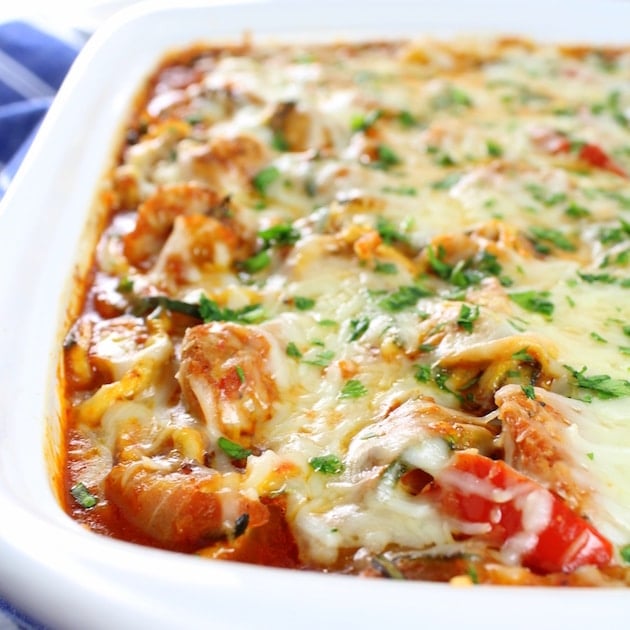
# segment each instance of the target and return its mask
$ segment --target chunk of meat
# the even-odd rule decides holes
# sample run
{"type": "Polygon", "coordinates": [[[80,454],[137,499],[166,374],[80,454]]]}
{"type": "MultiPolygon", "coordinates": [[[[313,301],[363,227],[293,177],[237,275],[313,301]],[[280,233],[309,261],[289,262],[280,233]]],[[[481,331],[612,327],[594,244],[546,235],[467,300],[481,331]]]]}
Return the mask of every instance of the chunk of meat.
{"type": "Polygon", "coordinates": [[[225,476],[211,469],[198,466],[182,466],[179,470],[163,469],[149,461],[140,460],[114,466],[105,480],[105,491],[107,499],[115,505],[127,521],[159,545],[172,549],[190,551],[207,545],[210,541],[226,536],[235,535],[242,526],[258,527],[268,520],[268,509],[256,499],[252,499],[240,492],[235,484],[225,483],[225,476]]]}
{"type": "Polygon", "coordinates": [[[197,285],[201,277],[213,272],[229,272],[234,261],[246,259],[255,252],[255,235],[249,233],[234,222],[220,221],[214,218],[200,215],[177,216],[172,231],[161,250],[151,272],[159,286],[163,287],[167,293],[176,294],[186,285],[197,285]]]}
{"type": "Polygon", "coordinates": [[[222,435],[240,444],[249,445],[258,423],[268,420],[273,413],[273,404],[278,398],[277,387],[266,365],[271,351],[270,341],[265,332],[258,327],[241,325],[229,322],[214,322],[188,329],[182,342],[181,361],[178,377],[187,406],[198,417],[204,419],[213,439],[222,435]]]}
{"type": "Polygon", "coordinates": [[[209,214],[213,209],[221,206],[222,198],[212,189],[197,183],[189,182],[187,183],[170,184],[159,187],[156,192],[140,205],[134,229],[123,237],[123,246],[124,254],[133,265],[140,266],[150,258],[158,254],[172,229],[176,217],[182,215],[200,215],[209,214]]]}
{"type": "Polygon", "coordinates": [[[349,446],[346,461],[349,473],[358,477],[378,475],[388,466],[404,454],[410,448],[417,447],[427,440],[441,439],[452,449],[475,448],[484,453],[491,454],[495,450],[493,429],[484,420],[440,405],[428,397],[419,397],[408,400],[391,410],[381,419],[363,429],[353,437],[349,446]]]}
{"type": "Polygon", "coordinates": [[[535,479],[564,498],[573,509],[582,510],[587,505],[590,492],[589,481],[583,478],[583,467],[578,464],[567,445],[565,433],[572,423],[567,419],[566,406],[571,403],[563,397],[536,387],[534,398],[530,398],[517,386],[511,385],[501,388],[496,395],[499,418],[502,422],[506,461],[516,469],[535,479]]]}
{"type": "Polygon", "coordinates": [[[226,195],[247,185],[256,172],[266,165],[269,159],[269,151],[256,137],[242,134],[234,137],[215,137],[206,144],[195,144],[180,150],[180,158],[183,168],[188,170],[191,177],[204,182],[213,189],[219,191],[222,195],[226,195]]]}

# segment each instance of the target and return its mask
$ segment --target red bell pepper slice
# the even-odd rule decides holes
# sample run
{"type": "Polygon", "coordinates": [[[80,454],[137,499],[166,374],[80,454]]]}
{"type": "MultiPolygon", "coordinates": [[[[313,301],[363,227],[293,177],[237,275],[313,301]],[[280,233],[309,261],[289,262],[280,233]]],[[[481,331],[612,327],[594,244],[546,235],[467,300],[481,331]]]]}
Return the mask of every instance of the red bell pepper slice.
{"type": "MultiPolygon", "coordinates": [[[[613,160],[599,145],[591,143],[578,144],[577,154],[577,158],[593,167],[608,171],[625,178],[629,178],[627,172],[613,160]]],[[[569,153],[573,150],[573,146],[567,136],[559,132],[552,129],[538,129],[531,135],[534,142],[539,148],[547,153],[554,155],[564,153],[569,153]]]]}
{"type": "Polygon", "coordinates": [[[523,565],[536,572],[570,572],[583,565],[603,566],[610,563],[613,553],[612,545],[588,521],[574,513],[561,499],[531,479],[518,472],[503,461],[490,459],[473,452],[457,452],[446,468],[437,475],[427,494],[437,500],[443,512],[455,520],[454,528],[460,527],[461,533],[473,535],[500,547],[507,553],[513,552],[523,565]]]}

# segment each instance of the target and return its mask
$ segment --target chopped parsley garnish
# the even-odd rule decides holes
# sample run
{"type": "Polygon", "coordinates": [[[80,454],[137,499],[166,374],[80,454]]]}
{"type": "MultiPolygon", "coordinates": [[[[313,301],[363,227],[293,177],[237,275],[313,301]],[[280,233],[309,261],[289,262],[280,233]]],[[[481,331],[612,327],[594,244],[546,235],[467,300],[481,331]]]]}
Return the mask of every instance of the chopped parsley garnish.
{"type": "Polygon", "coordinates": [[[419,382],[426,383],[430,381],[432,377],[432,373],[431,368],[429,365],[420,364],[415,366],[416,370],[414,374],[414,378],[419,382]]]}
{"type": "Polygon", "coordinates": [[[124,277],[119,280],[117,287],[117,290],[121,293],[129,293],[133,291],[133,280],[127,277],[124,277]]]}
{"type": "Polygon", "coordinates": [[[296,359],[302,357],[302,354],[294,342],[289,342],[286,347],[286,354],[291,357],[296,359]]]}
{"type": "Polygon", "coordinates": [[[384,144],[379,144],[377,147],[377,160],[372,163],[373,166],[385,170],[402,163],[401,158],[388,146],[384,144]]]}
{"type": "Polygon", "coordinates": [[[374,125],[377,120],[381,117],[382,113],[380,110],[373,110],[365,114],[357,114],[352,117],[351,122],[351,130],[354,132],[365,131],[374,125]]]}
{"type": "Polygon", "coordinates": [[[308,462],[312,469],[317,472],[328,475],[336,475],[342,473],[345,468],[344,464],[337,455],[331,454],[320,456],[312,457],[308,462]]]}
{"type": "Polygon", "coordinates": [[[262,239],[265,247],[280,246],[287,246],[295,244],[300,238],[301,234],[290,223],[280,223],[264,230],[258,232],[258,236],[262,239]]]}
{"type": "Polygon", "coordinates": [[[294,296],[293,301],[295,307],[299,310],[308,310],[312,309],[315,305],[315,301],[314,299],[302,296],[294,296]]]}
{"type": "Polygon", "coordinates": [[[533,400],[536,398],[535,393],[534,387],[531,385],[522,385],[521,388],[526,397],[533,400]]]}
{"type": "Polygon", "coordinates": [[[375,262],[374,271],[378,273],[389,275],[394,275],[398,273],[398,267],[394,263],[388,262],[382,262],[377,260],[375,262]]]}
{"type": "Polygon", "coordinates": [[[237,310],[221,307],[214,301],[202,294],[199,301],[198,312],[201,318],[206,323],[213,321],[232,321],[242,323],[255,323],[261,321],[265,315],[261,304],[249,305],[237,310]]]}
{"type": "Polygon", "coordinates": [[[334,351],[330,350],[325,350],[316,354],[313,358],[303,359],[303,363],[315,366],[322,367],[327,367],[334,356],[334,351]]]}
{"type": "Polygon", "coordinates": [[[548,298],[550,294],[548,291],[537,291],[532,290],[522,292],[509,294],[510,299],[511,299],[522,308],[528,311],[541,314],[549,318],[553,314],[554,308],[554,304],[548,298]]]}
{"type": "Polygon", "coordinates": [[[630,224],[622,219],[620,219],[620,225],[613,227],[606,227],[601,229],[598,236],[599,240],[604,244],[613,245],[621,242],[630,237],[630,224]]]}
{"type": "Polygon", "coordinates": [[[240,366],[236,366],[235,369],[237,375],[241,383],[245,383],[246,377],[245,379],[245,374],[243,368],[240,366]]]}
{"type": "Polygon", "coordinates": [[[430,291],[418,285],[400,286],[396,291],[379,300],[378,305],[385,310],[392,312],[397,312],[413,306],[422,298],[432,295],[430,291]]]}
{"type": "Polygon", "coordinates": [[[525,189],[530,193],[535,200],[545,206],[550,206],[567,201],[567,195],[562,192],[552,192],[540,185],[535,183],[529,183],[525,185],[525,189]]]}
{"type": "Polygon", "coordinates": [[[368,391],[366,387],[359,380],[353,379],[349,379],[344,385],[340,393],[340,398],[357,398],[366,395],[368,391]]]}
{"type": "Polygon", "coordinates": [[[432,99],[431,103],[434,109],[440,110],[454,108],[469,108],[473,106],[473,102],[470,96],[463,90],[453,85],[449,85],[439,94],[432,99]]]}
{"type": "MultiPolygon", "coordinates": [[[[462,289],[479,284],[483,278],[489,275],[497,276],[501,275],[502,268],[494,255],[484,250],[471,259],[458,261],[455,265],[451,265],[444,261],[444,248],[438,245],[437,252],[433,246],[429,245],[426,251],[430,268],[441,278],[462,289]]],[[[503,286],[509,286],[513,283],[510,278],[500,277],[500,281],[503,286]]]]}
{"type": "Polygon", "coordinates": [[[630,396],[630,380],[615,379],[607,375],[600,375],[586,376],[586,366],[579,371],[567,365],[563,366],[568,370],[574,379],[577,387],[588,390],[601,399],[609,399],[630,396]]]}
{"type": "Polygon", "coordinates": [[[584,218],[590,216],[591,212],[587,209],[572,202],[565,210],[565,214],[569,217],[578,219],[579,218],[584,218]]]}
{"type": "MultiPolygon", "coordinates": [[[[530,229],[530,233],[534,238],[535,240],[553,244],[556,247],[564,251],[575,251],[576,249],[575,245],[559,230],[552,228],[545,228],[537,226],[532,226],[530,229]]],[[[547,253],[545,250],[543,253],[547,253]]]]}
{"type": "Polygon", "coordinates": [[[514,360],[526,363],[533,363],[537,360],[528,352],[528,348],[526,347],[512,354],[512,357],[514,360]]]}
{"type": "Polygon", "coordinates": [[[271,262],[271,258],[267,250],[263,250],[245,260],[240,262],[239,265],[244,271],[251,274],[259,272],[269,266],[271,262]]]}
{"type": "Polygon", "coordinates": [[[435,190],[449,190],[458,183],[462,176],[462,173],[450,173],[445,178],[436,181],[431,184],[431,188],[435,190]]]}
{"type": "Polygon", "coordinates": [[[417,196],[417,188],[410,186],[385,186],[382,188],[382,192],[390,194],[394,194],[404,196],[417,196]]]}
{"type": "Polygon", "coordinates": [[[453,270],[453,266],[443,261],[443,258],[445,253],[442,246],[438,246],[437,251],[435,249],[431,244],[427,248],[427,256],[430,267],[439,277],[446,280],[449,279],[453,270]]]}
{"type": "Polygon", "coordinates": [[[398,118],[399,123],[405,127],[410,128],[418,125],[418,121],[414,115],[410,112],[406,110],[399,111],[398,118]]]}
{"type": "Polygon", "coordinates": [[[289,145],[286,139],[282,133],[276,130],[273,135],[271,143],[272,148],[279,152],[283,152],[289,150],[289,145]]]}
{"type": "Polygon", "coordinates": [[[376,225],[375,227],[381,238],[385,243],[390,245],[396,242],[405,243],[409,242],[407,236],[403,233],[389,220],[380,216],[376,220],[376,225]]]}
{"type": "Polygon", "coordinates": [[[89,492],[86,486],[81,481],[73,486],[70,490],[71,495],[79,506],[85,509],[89,509],[95,507],[98,502],[98,498],[89,492]]]}
{"type": "Polygon", "coordinates": [[[620,548],[619,553],[624,562],[629,563],[630,563],[630,544],[629,544],[620,548]]]}
{"type": "Polygon", "coordinates": [[[245,448],[234,442],[222,436],[218,438],[217,444],[222,451],[232,459],[238,460],[247,458],[252,452],[250,449],[245,448]]]}
{"type": "Polygon", "coordinates": [[[590,337],[599,343],[608,343],[606,339],[597,333],[597,332],[594,331],[590,333],[590,337]]]}
{"type": "Polygon", "coordinates": [[[489,156],[497,158],[502,157],[503,153],[503,149],[500,144],[490,139],[486,141],[486,146],[487,152],[489,156]]]}
{"type": "Polygon", "coordinates": [[[462,304],[460,310],[457,320],[457,325],[465,330],[469,333],[472,333],[474,322],[478,319],[480,312],[479,306],[475,305],[472,307],[466,304],[462,304]]]}
{"type": "Polygon", "coordinates": [[[362,318],[354,319],[350,320],[350,335],[349,340],[354,341],[358,340],[367,330],[369,328],[370,322],[369,317],[360,317],[362,318]]]}
{"type": "Polygon", "coordinates": [[[268,189],[280,176],[280,172],[278,168],[272,165],[262,169],[256,173],[252,180],[252,183],[257,192],[263,196],[267,194],[268,189]]]}

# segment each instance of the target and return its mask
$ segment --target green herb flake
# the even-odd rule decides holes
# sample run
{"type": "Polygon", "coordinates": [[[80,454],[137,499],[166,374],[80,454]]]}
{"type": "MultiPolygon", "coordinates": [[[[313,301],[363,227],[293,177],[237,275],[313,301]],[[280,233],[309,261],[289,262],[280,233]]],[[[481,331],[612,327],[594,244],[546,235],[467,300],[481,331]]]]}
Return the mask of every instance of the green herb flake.
{"type": "Polygon", "coordinates": [[[267,250],[263,250],[238,264],[241,268],[248,273],[252,274],[261,271],[270,265],[271,261],[271,258],[267,250]]]}
{"type": "Polygon", "coordinates": [[[70,493],[79,506],[85,509],[90,509],[96,506],[98,502],[98,498],[89,492],[86,486],[81,481],[70,488],[70,493]]]}
{"type": "Polygon", "coordinates": [[[562,192],[553,192],[538,184],[534,183],[529,183],[525,185],[525,189],[530,193],[535,200],[545,206],[551,206],[562,202],[566,202],[567,198],[566,194],[562,192]]]}
{"type": "Polygon", "coordinates": [[[596,332],[594,331],[590,333],[590,337],[597,342],[605,344],[609,342],[603,337],[596,332]]]}
{"type": "Polygon", "coordinates": [[[540,292],[532,290],[522,292],[509,294],[510,299],[527,311],[538,313],[550,318],[554,310],[554,305],[548,298],[550,294],[548,291],[542,291],[540,292]]]}
{"type": "Polygon", "coordinates": [[[265,315],[264,309],[261,304],[248,305],[240,309],[236,310],[221,307],[213,300],[202,294],[199,299],[198,314],[205,323],[213,321],[231,321],[248,324],[260,322],[264,319],[265,315]]]}
{"type": "Polygon", "coordinates": [[[264,246],[266,248],[274,246],[288,246],[293,245],[299,240],[301,236],[300,232],[293,227],[290,223],[280,223],[264,230],[258,232],[258,236],[263,240],[264,246]]]}
{"type": "Polygon", "coordinates": [[[368,392],[367,388],[359,380],[351,379],[346,382],[341,390],[340,395],[341,398],[358,398],[363,396],[367,394],[368,392]]]}
{"type": "Polygon", "coordinates": [[[427,365],[420,364],[415,366],[414,378],[419,382],[426,383],[430,381],[432,377],[431,366],[427,365]]]}
{"type": "Polygon", "coordinates": [[[240,366],[236,366],[235,369],[237,375],[241,383],[245,383],[245,374],[243,368],[240,366]]]}
{"type": "Polygon", "coordinates": [[[564,214],[574,219],[584,218],[590,216],[591,212],[587,209],[572,202],[565,210],[564,214]]]}
{"type": "Polygon", "coordinates": [[[289,342],[286,347],[286,354],[290,357],[298,359],[302,357],[302,354],[295,343],[293,342],[289,342]]]}
{"type": "Polygon", "coordinates": [[[354,319],[350,320],[350,335],[349,340],[354,341],[358,340],[367,330],[370,324],[370,319],[367,317],[360,317],[362,318],[354,319]]]}
{"type": "Polygon", "coordinates": [[[314,366],[319,367],[327,367],[330,363],[334,356],[334,351],[330,350],[325,350],[318,353],[312,358],[304,359],[303,363],[314,366]]]}
{"type": "Polygon", "coordinates": [[[284,135],[280,132],[276,131],[272,136],[271,145],[273,149],[279,152],[284,152],[289,149],[289,145],[284,135]]]}
{"type": "Polygon", "coordinates": [[[443,261],[443,258],[445,254],[444,250],[442,246],[438,246],[437,251],[431,244],[426,249],[429,265],[434,272],[441,278],[446,280],[450,279],[453,270],[453,266],[443,261]]]}
{"type": "Polygon", "coordinates": [[[619,552],[621,557],[624,562],[629,563],[630,563],[630,544],[629,544],[620,548],[619,552]]]}
{"type": "Polygon", "coordinates": [[[408,242],[407,236],[403,233],[389,220],[379,215],[376,220],[375,228],[384,242],[389,245],[397,242],[404,243],[408,242]]]}
{"type": "Polygon", "coordinates": [[[559,230],[551,228],[547,228],[536,226],[532,226],[530,229],[530,234],[537,240],[547,242],[564,251],[575,251],[576,249],[575,245],[559,230]]]}
{"type": "Polygon", "coordinates": [[[345,466],[338,456],[333,454],[329,454],[321,456],[313,457],[307,462],[314,471],[329,475],[337,475],[343,472],[345,468],[345,466]]]}
{"type": "Polygon", "coordinates": [[[384,144],[379,144],[377,147],[377,161],[373,163],[374,166],[386,170],[402,163],[401,158],[388,146],[384,144]]]}
{"type": "Polygon", "coordinates": [[[399,123],[404,127],[411,128],[418,125],[418,121],[416,117],[410,112],[406,110],[403,110],[399,112],[397,119],[399,123]]]}
{"type": "Polygon", "coordinates": [[[512,358],[517,361],[527,363],[535,363],[536,361],[534,357],[528,352],[528,348],[526,347],[518,351],[513,354],[512,358]]]}
{"type": "Polygon", "coordinates": [[[586,366],[579,371],[567,365],[563,366],[570,372],[574,379],[577,387],[587,390],[591,392],[601,399],[610,399],[630,396],[630,381],[619,379],[615,379],[607,375],[598,375],[586,376],[586,366]]]}
{"type": "Polygon", "coordinates": [[[470,96],[465,91],[458,87],[453,85],[449,85],[439,94],[432,99],[431,103],[434,109],[439,110],[455,108],[469,108],[473,106],[473,102],[470,96]]]}
{"type": "Polygon", "coordinates": [[[478,574],[474,566],[470,565],[467,568],[467,574],[473,584],[479,584],[479,579],[478,574]]]}
{"type": "Polygon", "coordinates": [[[383,193],[392,194],[403,196],[417,196],[417,188],[410,186],[385,186],[381,189],[383,193]]]}
{"type": "Polygon", "coordinates": [[[433,294],[425,288],[415,285],[410,285],[400,287],[394,292],[379,300],[378,305],[385,310],[391,312],[398,312],[414,306],[421,298],[429,296],[433,294]]]}
{"type": "Polygon", "coordinates": [[[371,128],[382,115],[381,110],[373,110],[365,114],[357,114],[352,117],[351,122],[351,130],[354,132],[365,131],[371,128]]]}
{"type": "Polygon", "coordinates": [[[294,296],[293,301],[296,308],[303,311],[312,309],[316,303],[314,299],[302,296],[294,296]]]}
{"type": "Polygon", "coordinates": [[[267,194],[268,189],[280,176],[280,172],[278,168],[272,165],[262,169],[256,173],[252,180],[252,183],[256,191],[263,196],[267,194]]]}
{"type": "Polygon", "coordinates": [[[503,149],[500,144],[490,139],[486,141],[486,148],[487,152],[490,157],[498,158],[502,157],[503,153],[503,149]]]}
{"type": "Polygon", "coordinates": [[[430,185],[433,190],[447,191],[449,190],[458,183],[462,176],[462,173],[451,173],[447,175],[447,176],[440,180],[435,181],[430,185]]]}
{"type": "Polygon", "coordinates": [[[526,396],[528,398],[534,400],[536,399],[534,387],[531,385],[523,385],[522,384],[521,389],[526,396]]]}
{"type": "Polygon", "coordinates": [[[232,441],[222,436],[218,438],[217,444],[222,451],[229,457],[235,460],[239,460],[247,458],[252,452],[250,449],[247,449],[232,441]]]}
{"type": "Polygon", "coordinates": [[[398,267],[394,263],[388,262],[382,262],[377,260],[375,263],[374,270],[375,272],[387,275],[394,275],[398,273],[398,267]]]}
{"type": "Polygon", "coordinates": [[[594,460],[595,456],[593,452],[589,452],[585,454],[591,461],[594,460]]]}
{"type": "Polygon", "coordinates": [[[473,330],[474,322],[478,319],[480,312],[479,306],[475,305],[472,307],[466,304],[462,304],[460,310],[458,317],[456,321],[458,326],[462,328],[470,334],[473,330]]]}
{"type": "Polygon", "coordinates": [[[118,292],[123,293],[132,293],[134,284],[133,280],[127,277],[124,277],[119,280],[117,287],[118,292]]]}
{"type": "Polygon", "coordinates": [[[334,328],[338,326],[338,322],[334,320],[330,319],[322,319],[318,321],[317,322],[318,325],[323,327],[334,328]]]}

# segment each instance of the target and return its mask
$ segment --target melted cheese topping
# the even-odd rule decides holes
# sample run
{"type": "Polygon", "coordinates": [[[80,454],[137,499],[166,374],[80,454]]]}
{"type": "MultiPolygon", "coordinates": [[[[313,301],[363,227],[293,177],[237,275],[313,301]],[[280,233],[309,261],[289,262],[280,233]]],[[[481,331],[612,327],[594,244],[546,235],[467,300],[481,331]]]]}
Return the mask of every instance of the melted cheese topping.
{"type": "MultiPolygon", "coordinates": [[[[404,483],[409,470],[446,475],[452,450],[469,449],[500,459],[505,449],[498,392],[539,392],[567,423],[558,430],[564,446],[554,457],[572,471],[582,515],[620,548],[630,542],[628,401],[630,209],[630,53],[608,51],[568,51],[509,40],[497,42],[343,45],[332,47],[198,50],[172,57],[155,73],[129,125],[126,144],[109,183],[112,217],[96,253],[97,276],[65,354],[72,428],[68,457],[71,483],[84,483],[106,505],[128,506],[125,486],[139,466],[168,475],[190,464],[212,472],[232,498],[221,516],[224,534],[237,526],[242,499],[283,496],[287,520],[304,566],[340,568],[348,551],[418,550],[454,543],[454,531],[480,537],[490,526],[461,522],[459,531],[421,490],[404,483]],[[134,462],[120,488],[107,482],[110,467],[134,462]],[[222,441],[246,450],[235,456],[222,441]]],[[[537,455],[520,432],[508,448],[541,489],[519,500],[523,528],[503,546],[502,562],[516,565],[549,523],[549,490],[570,501],[571,491],[535,466],[537,455]]],[[[488,484],[486,495],[501,504],[501,491],[488,484]]],[[[113,524],[94,526],[121,535],[113,524]]],[[[75,505],[74,516],[89,521],[75,505]]]]}

